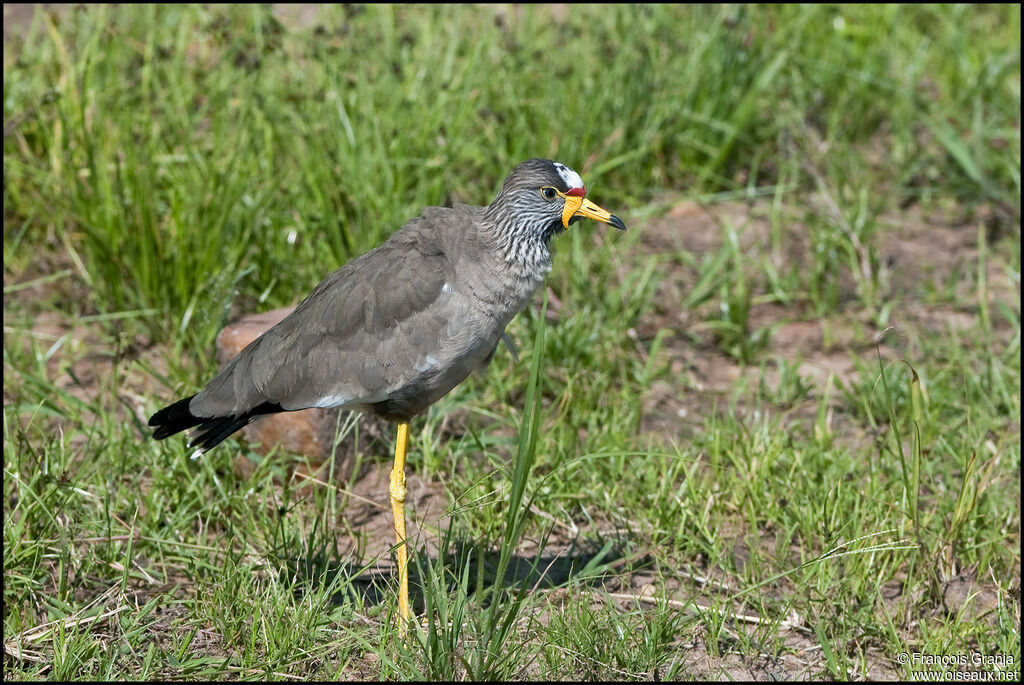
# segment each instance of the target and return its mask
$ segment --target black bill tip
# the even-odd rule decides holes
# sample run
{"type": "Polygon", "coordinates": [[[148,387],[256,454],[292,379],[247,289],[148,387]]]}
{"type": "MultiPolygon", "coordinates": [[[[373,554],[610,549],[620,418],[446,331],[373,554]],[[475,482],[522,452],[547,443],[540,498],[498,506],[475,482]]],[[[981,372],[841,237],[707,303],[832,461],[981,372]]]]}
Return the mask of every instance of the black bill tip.
{"type": "Polygon", "coordinates": [[[626,226],[620,218],[615,215],[611,215],[609,222],[610,225],[622,231],[627,231],[626,226]]]}

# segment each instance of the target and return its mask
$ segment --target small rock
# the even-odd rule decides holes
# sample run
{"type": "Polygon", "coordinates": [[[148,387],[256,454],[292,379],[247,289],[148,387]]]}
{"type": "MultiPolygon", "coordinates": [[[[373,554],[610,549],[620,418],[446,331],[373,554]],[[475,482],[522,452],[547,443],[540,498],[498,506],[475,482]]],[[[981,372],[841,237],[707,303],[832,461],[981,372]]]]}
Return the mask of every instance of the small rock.
{"type": "Polygon", "coordinates": [[[999,598],[997,593],[990,585],[979,582],[973,570],[965,570],[955,577],[943,582],[942,595],[944,607],[949,614],[971,621],[986,617],[998,607],[999,598]]]}

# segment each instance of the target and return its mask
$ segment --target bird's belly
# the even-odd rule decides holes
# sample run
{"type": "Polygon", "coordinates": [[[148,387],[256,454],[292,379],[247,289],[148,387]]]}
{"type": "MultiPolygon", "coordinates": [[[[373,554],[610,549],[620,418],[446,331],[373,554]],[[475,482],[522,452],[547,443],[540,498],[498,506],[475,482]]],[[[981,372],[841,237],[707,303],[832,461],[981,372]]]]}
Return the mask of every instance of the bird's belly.
{"type": "Polygon", "coordinates": [[[451,292],[445,308],[446,324],[444,332],[431,344],[420,347],[415,359],[394,366],[403,370],[400,377],[392,378],[384,400],[373,404],[364,405],[370,410],[390,420],[405,420],[421,412],[453,389],[489,360],[507,324],[525,305],[538,282],[515,282],[514,287],[475,292],[468,296],[456,289],[451,292]]]}
{"type": "Polygon", "coordinates": [[[494,349],[500,336],[500,330],[493,340],[485,338],[474,338],[455,350],[445,350],[443,354],[425,357],[416,368],[416,374],[406,378],[400,386],[392,389],[386,400],[367,406],[370,410],[379,415],[392,420],[405,420],[423,411],[453,389],[484,364],[494,349]]]}

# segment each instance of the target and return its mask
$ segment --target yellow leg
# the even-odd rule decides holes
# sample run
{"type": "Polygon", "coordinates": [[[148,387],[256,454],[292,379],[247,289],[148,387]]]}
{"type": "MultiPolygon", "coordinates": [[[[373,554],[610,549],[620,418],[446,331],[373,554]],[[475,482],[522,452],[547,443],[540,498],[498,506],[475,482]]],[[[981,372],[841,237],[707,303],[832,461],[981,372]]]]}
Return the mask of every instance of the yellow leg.
{"type": "Polygon", "coordinates": [[[406,494],[405,475],[405,460],[408,437],[408,424],[402,421],[398,426],[394,467],[390,475],[390,485],[389,490],[395,526],[397,547],[397,557],[399,576],[399,633],[403,638],[407,633],[407,626],[410,616],[408,585],[408,566],[404,504],[406,494]]]}

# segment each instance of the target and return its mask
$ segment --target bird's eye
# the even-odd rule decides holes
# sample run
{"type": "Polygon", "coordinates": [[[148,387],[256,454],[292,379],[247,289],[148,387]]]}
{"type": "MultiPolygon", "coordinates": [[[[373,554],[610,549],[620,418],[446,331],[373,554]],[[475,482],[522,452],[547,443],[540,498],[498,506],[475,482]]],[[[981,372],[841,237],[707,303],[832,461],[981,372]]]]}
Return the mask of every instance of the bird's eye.
{"type": "Polygon", "coordinates": [[[541,189],[542,196],[547,200],[550,201],[554,200],[557,196],[557,192],[555,188],[551,187],[545,187],[541,189]]]}

